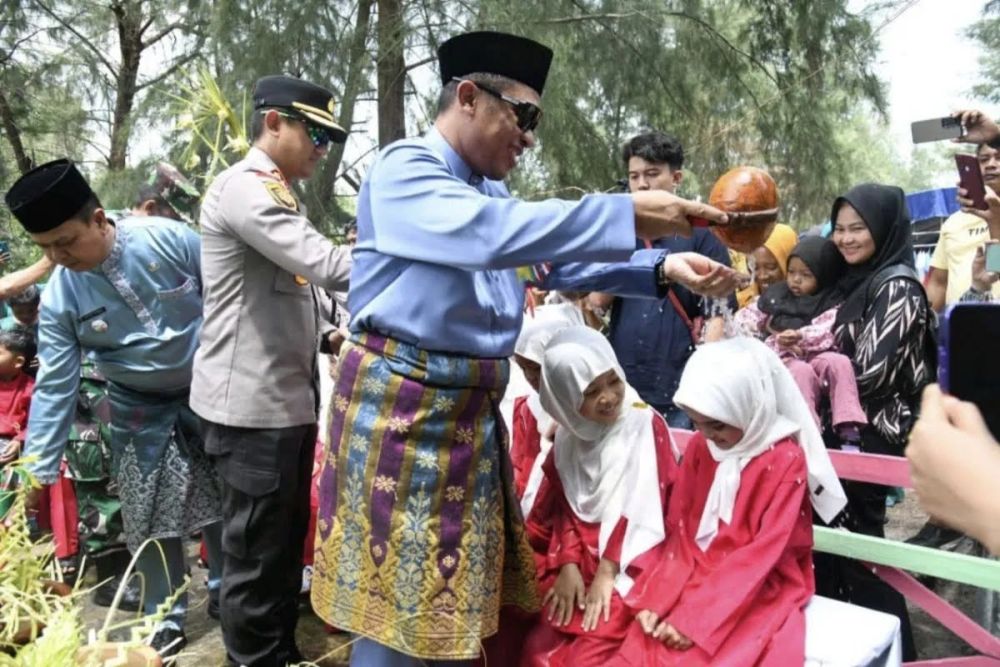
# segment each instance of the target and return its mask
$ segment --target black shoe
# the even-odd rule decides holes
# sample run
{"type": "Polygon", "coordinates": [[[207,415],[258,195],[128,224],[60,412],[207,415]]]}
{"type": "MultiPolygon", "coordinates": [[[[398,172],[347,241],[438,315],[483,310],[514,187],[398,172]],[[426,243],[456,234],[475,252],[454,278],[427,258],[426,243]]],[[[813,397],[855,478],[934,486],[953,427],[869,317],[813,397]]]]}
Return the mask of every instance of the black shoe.
{"type": "Polygon", "coordinates": [[[168,626],[161,629],[154,634],[150,642],[150,646],[158,653],[165,663],[173,662],[171,659],[175,657],[186,647],[187,643],[186,637],[182,631],[168,626]]]}
{"type": "MultiPolygon", "coordinates": [[[[106,552],[94,557],[97,581],[102,582],[94,592],[92,599],[97,606],[110,607],[118,588],[123,574],[127,568],[131,557],[128,551],[124,549],[115,549],[114,551],[106,552]]],[[[127,586],[120,601],[118,609],[123,611],[132,612],[139,610],[141,605],[141,599],[140,590],[137,579],[132,579],[127,586]]]]}
{"type": "MultiPolygon", "coordinates": [[[[95,589],[92,598],[93,603],[98,606],[105,607],[111,607],[121,581],[120,575],[107,581],[95,589]]],[[[117,608],[119,611],[132,612],[138,611],[141,607],[141,590],[133,578],[125,588],[117,608]]]]}
{"type": "Polygon", "coordinates": [[[218,588],[214,589],[209,589],[208,594],[207,615],[211,618],[218,621],[221,620],[220,607],[220,592],[218,588]]]}
{"type": "Polygon", "coordinates": [[[917,534],[905,541],[909,544],[939,549],[962,538],[963,534],[959,531],[932,523],[928,520],[917,534]]]}

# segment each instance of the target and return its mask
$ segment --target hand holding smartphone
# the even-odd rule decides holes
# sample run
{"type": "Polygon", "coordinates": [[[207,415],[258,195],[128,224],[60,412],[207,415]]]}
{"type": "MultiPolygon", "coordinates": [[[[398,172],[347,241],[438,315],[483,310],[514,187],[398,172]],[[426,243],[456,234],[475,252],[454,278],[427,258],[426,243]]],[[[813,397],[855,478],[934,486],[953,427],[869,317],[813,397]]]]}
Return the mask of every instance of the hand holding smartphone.
{"type": "Polygon", "coordinates": [[[911,133],[914,144],[960,138],[964,134],[964,129],[959,119],[949,116],[940,118],[918,121],[911,123],[911,133]]]}
{"type": "Polygon", "coordinates": [[[985,185],[976,155],[956,154],[955,158],[960,178],[960,187],[966,190],[966,197],[972,200],[974,208],[981,210],[988,210],[985,185]]]}
{"type": "Polygon", "coordinates": [[[971,402],[977,405],[994,437],[1000,437],[1000,355],[996,354],[995,347],[1000,338],[1000,304],[985,303],[957,303],[948,308],[941,319],[939,330],[939,383],[944,391],[962,400],[971,402]]]}

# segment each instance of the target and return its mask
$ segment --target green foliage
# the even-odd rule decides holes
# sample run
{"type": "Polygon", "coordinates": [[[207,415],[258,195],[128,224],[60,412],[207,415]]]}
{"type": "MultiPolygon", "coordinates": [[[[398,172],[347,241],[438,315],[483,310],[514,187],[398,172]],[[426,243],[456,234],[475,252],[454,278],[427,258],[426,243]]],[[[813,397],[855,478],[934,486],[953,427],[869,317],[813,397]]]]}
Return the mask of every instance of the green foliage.
{"type": "Polygon", "coordinates": [[[979,60],[981,81],[973,90],[976,95],[994,102],[1000,102],[1000,1],[992,0],[984,5],[982,18],[967,29],[967,35],[979,43],[982,51],[979,60]]]}
{"type": "MultiPolygon", "coordinates": [[[[473,3],[448,0],[405,2],[402,31],[408,68],[408,133],[412,135],[432,123],[437,78],[428,72],[437,44],[462,29],[491,28],[525,34],[553,46],[555,58],[544,99],[546,114],[535,150],[511,178],[511,189],[524,197],[564,196],[611,189],[623,174],[619,146],[632,135],[650,127],[676,134],[686,147],[684,195],[704,197],[717,176],[739,163],[767,167],[779,183],[785,220],[808,225],[825,216],[831,199],[867,174],[898,182],[922,180],[884,137],[885,94],[872,66],[878,51],[878,28],[902,0],[888,0],[867,13],[850,13],[847,0],[629,0],[481,0],[473,3]]],[[[332,88],[354,132],[349,144],[350,163],[341,165],[338,151],[300,191],[318,228],[335,235],[353,212],[350,190],[356,188],[377,142],[368,132],[378,94],[375,78],[377,12],[373,0],[305,0],[295,3],[273,0],[166,0],[154,9],[151,0],[119,0],[152,21],[147,37],[180,24],[147,53],[128,126],[134,138],[163,129],[163,155],[203,185],[245,150],[249,90],[257,77],[278,72],[299,75],[332,88]]],[[[67,0],[32,0],[0,6],[0,48],[24,41],[13,57],[0,62],[0,90],[17,92],[14,107],[25,146],[38,161],[62,154],[92,158],[108,147],[118,86],[108,72],[120,63],[121,40],[108,17],[112,3],[74,3],[67,0]],[[73,35],[70,26],[93,43],[107,44],[107,62],[73,35]]],[[[119,170],[105,179],[98,168],[91,173],[106,204],[126,202],[140,171],[119,170]]],[[[0,142],[0,188],[15,177],[8,142],[0,142]]]]}

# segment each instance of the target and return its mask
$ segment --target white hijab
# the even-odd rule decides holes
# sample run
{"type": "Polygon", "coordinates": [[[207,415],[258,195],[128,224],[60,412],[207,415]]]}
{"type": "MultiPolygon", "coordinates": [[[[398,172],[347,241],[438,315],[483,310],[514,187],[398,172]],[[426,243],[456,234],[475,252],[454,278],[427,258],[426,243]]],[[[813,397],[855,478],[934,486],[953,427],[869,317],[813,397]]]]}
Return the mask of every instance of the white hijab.
{"type": "Polygon", "coordinates": [[[652,422],[655,413],[640,400],[634,389],[626,385],[621,413],[615,424],[605,425],[585,419],[579,412],[587,386],[601,375],[612,369],[624,381],[625,377],[607,340],[598,332],[582,326],[565,329],[552,337],[545,351],[540,392],[541,403],[561,427],[556,430],[554,461],[569,504],[580,520],[600,524],[598,552],[602,555],[612,532],[622,516],[628,520],[615,589],[626,596],[633,582],[624,571],[635,558],[662,541],[665,536],[658,475],[657,458],[652,422]]]}
{"type": "MultiPolygon", "coordinates": [[[[554,335],[567,327],[586,324],[580,308],[571,302],[536,307],[533,317],[526,316],[520,333],[515,344],[515,353],[535,363],[542,364],[545,346],[554,335]]],[[[521,501],[522,515],[527,517],[530,513],[544,476],[542,466],[552,446],[552,441],[546,437],[555,422],[542,406],[538,394],[533,392],[528,395],[527,406],[535,418],[540,436],[540,451],[532,466],[521,501]]]]}
{"type": "Polygon", "coordinates": [[[832,520],[846,505],[846,497],[809,408],[791,375],[777,355],[758,339],[739,337],[701,346],[689,359],[674,397],[676,404],[738,428],[744,432],[743,438],[732,448],[724,451],[708,440],[709,453],[718,464],[696,535],[696,541],[702,550],[707,550],[718,531],[719,520],[730,523],[743,469],[750,461],[786,437],[795,435],[805,454],[811,502],[817,513],[826,521],[832,520]]]}

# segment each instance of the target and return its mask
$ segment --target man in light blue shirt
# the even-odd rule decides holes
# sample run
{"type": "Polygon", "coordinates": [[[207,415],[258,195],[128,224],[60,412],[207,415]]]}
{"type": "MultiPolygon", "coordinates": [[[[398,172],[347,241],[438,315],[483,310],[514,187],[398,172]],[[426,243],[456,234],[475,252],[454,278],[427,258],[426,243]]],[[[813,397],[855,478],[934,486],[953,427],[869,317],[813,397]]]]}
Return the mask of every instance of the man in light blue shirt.
{"type": "MultiPolygon", "coordinates": [[[[59,160],[42,165],[21,177],[6,194],[7,206],[56,267],[42,296],[39,326],[39,369],[28,423],[25,456],[36,459],[27,466],[42,484],[54,483],[75,413],[82,351],[86,353],[110,382],[112,474],[119,487],[127,545],[133,553],[148,539],[157,539],[166,557],[167,572],[155,544],[143,550],[137,564],[146,581],[145,613],[150,614],[184,581],[185,569],[182,539],[193,530],[203,529],[210,549],[210,589],[218,584],[220,502],[217,478],[204,452],[197,419],[186,404],[202,315],[199,236],[182,224],[159,218],[133,218],[120,225],[108,219],[96,196],[71,161],[59,160]]],[[[178,653],[186,642],[182,629],[187,604],[186,595],[181,595],[158,628],[151,644],[165,657],[178,653]]]]}
{"type": "Polygon", "coordinates": [[[445,42],[438,52],[443,86],[435,126],[422,138],[399,141],[385,148],[363,184],[358,201],[358,232],[349,298],[351,340],[343,348],[333,403],[331,442],[319,482],[318,532],[312,593],[313,608],[328,623],[363,636],[352,648],[351,665],[458,664],[478,656],[481,640],[496,633],[501,605],[538,609],[533,560],[511,487],[510,466],[496,406],[507,382],[508,361],[521,326],[526,283],[538,283],[544,289],[591,290],[655,297],[673,280],[714,296],[733,290],[734,271],[698,254],[635,250],[637,238],[690,233],[689,215],[725,223],[723,212],[661,192],[587,196],[579,201],[524,202],[511,197],[502,181],[536,140],[534,133],[541,116],[540,97],[553,52],[542,45],[513,35],[486,32],[460,35],[445,42]]]}

